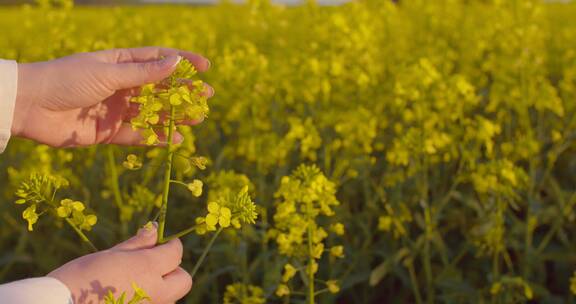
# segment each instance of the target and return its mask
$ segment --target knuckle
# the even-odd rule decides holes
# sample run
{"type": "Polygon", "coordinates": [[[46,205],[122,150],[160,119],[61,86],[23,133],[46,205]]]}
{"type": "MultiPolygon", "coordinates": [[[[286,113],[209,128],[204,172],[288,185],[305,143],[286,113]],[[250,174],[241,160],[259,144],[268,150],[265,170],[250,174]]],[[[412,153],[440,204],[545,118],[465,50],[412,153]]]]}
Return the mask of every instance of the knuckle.
{"type": "Polygon", "coordinates": [[[116,55],[116,61],[119,62],[124,62],[128,61],[130,57],[130,52],[127,50],[129,49],[121,48],[115,48],[114,50],[113,48],[113,53],[117,54],[116,55]]]}
{"type": "Polygon", "coordinates": [[[154,63],[139,63],[138,66],[139,73],[145,76],[149,76],[153,74],[154,70],[154,63]]]}

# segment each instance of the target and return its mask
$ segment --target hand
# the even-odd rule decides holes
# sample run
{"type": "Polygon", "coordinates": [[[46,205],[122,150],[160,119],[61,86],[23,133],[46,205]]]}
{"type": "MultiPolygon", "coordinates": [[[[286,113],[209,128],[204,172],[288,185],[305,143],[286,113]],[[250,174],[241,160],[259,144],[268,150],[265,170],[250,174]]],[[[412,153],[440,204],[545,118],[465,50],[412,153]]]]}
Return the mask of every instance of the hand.
{"type": "MultiPolygon", "coordinates": [[[[132,129],[128,123],[135,111],[129,104],[130,97],[138,93],[137,87],[149,83],[158,82],[170,75],[182,57],[186,58],[201,72],[206,71],[211,63],[202,56],[174,49],[155,47],[145,47],[130,49],[119,49],[77,54],[50,61],[24,64],[19,64],[18,87],[12,130],[13,134],[53,146],[61,147],[82,146],[104,143],[131,145],[139,145],[142,141],[140,134],[132,129]]],[[[213,89],[206,84],[206,95],[210,98],[213,94],[213,89]]],[[[182,140],[182,136],[176,133],[174,141],[178,142],[182,140]]]]}
{"type": "Polygon", "coordinates": [[[179,266],[181,262],[183,250],[181,241],[176,239],[162,245],[156,246],[157,230],[153,228],[142,228],[136,236],[107,250],[84,256],[70,262],[51,272],[48,276],[58,279],[70,289],[75,304],[100,303],[110,290],[117,297],[125,291],[128,300],[133,296],[132,283],[135,283],[151,297],[152,303],[162,304],[167,303],[174,303],[188,293],[192,285],[192,280],[189,274],[179,266]]]}

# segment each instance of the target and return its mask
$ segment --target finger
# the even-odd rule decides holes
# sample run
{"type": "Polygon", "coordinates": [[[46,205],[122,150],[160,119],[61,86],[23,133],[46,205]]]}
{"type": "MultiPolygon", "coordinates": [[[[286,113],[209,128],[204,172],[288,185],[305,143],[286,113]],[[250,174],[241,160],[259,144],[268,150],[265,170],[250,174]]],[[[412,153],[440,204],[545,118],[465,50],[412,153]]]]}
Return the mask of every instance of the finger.
{"type": "Polygon", "coordinates": [[[165,285],[166,295],[166,301],[170,302],[174,302],[184,297],[191,290],[193,283],[192,278],[189,273],[179,266],[177,269],[163,277],[165,285]]]}
{"type": "Polygon", "coordinates": [[[146,62],[161,59],[162,57],[175,56],[179,55],[191,62],[199,72],[203,72],[209,69],[211,64],[209,60],[202,56],[191,52],[172,48],[149,46],[150,47],[128,48],[109,50],[103,52],[108,52],[109,62],[115,63],[138,62],[146,62]]]}
{"type": "Polygon", "coordinates": [[[112,248],[114,250],[131,250],[146,249],[151,248],[155,246],[157,241],[157,224],[153,222],[153,225],[148,225],[144,227],[140,228],[135,236],[117,245],[112,248]]]}
{"type": "MultiPolygon", "coordinates": [[[[210,98],[214,96],[215,92],[213,87],[206,83],[203,83],[204,88],[200,95],[205,97],[210,98]]],[[[192,90],[194,81],[190,80],[183,80],[183,82],[187,84],[192,90]]]]}
{"type": "Polygon", "coordinates": [[[144,62],[112,63],[107,65],[107,76],[114,88],[112,89],[126,89],[140,86],[145,84],[158,82],[168,77],[176,68],[182,57],[178,55],[172,55],[159,60],[144,62]]]}
{"type": "MultiPolygon", "coordinates": [[[[146,146],[145,139],[142,135],[139,129],[134,130],[130,124],[123,124],[118,130],[116,134],[110,139],[109,143],[114,144],[132,146],[146,146]]],[[[158,139],[159,143],[155,146],[166,146],[167,142],[167,136],[162,132],[158,132],[158,139]]],[[[181,144],[184,139],[183,135],[179,132],[175,131],[173,135],[173,140],[171,141],[175,144],[181,144]]]]}
{"type": "Polygon", "coordinates": [[[183,252],[183,245],[179,239],[174,239],[164,244],[160,245],[153,248],[146,250],[145,254],[153,261],[152,266],[161,276],[165,275],[175,270],[181,264],[183,252]]]}

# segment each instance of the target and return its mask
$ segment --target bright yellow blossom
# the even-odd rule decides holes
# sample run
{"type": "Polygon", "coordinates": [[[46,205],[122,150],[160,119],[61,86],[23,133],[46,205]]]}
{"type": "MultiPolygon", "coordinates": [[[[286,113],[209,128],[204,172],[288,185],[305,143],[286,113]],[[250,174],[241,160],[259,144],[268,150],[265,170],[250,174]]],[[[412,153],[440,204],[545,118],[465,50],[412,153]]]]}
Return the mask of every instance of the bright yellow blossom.
{"type": "Polygon", "coordinates": [[[216,225],[220,224],[219,225],[224,228],[229,227],[231,223],[231,218],[232,214],[229,208],[221,206],[218,202],[210,202],[207,207],[209,212],[205,219],[208,230],[215,230],[216,225]]]}

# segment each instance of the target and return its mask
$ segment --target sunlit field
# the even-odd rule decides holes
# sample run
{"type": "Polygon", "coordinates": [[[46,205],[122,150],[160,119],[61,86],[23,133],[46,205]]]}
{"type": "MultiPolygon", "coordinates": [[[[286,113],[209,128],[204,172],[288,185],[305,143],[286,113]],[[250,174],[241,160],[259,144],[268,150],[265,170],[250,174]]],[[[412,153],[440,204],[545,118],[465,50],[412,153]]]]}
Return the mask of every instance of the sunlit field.
{"type": "MultiPolygon", "coordinates": [[[[178,128],[185,137],[183,144],[159,148],[149,125],[154,123],[153,113],[132,124],[143,129],[148,144],[141,147],[101,146],[79,149],[57,149],[14,138],[0,160],[0,283],[45,274],[69,260],[118,243],[158,216],[161,205],[169,204],[165,219],[166,236],[189,230],[181,239],[185,248],[183,267],[195,272],[193,291],[180,303],[375,303],[574,303],[576,287],[576,4],[553,4],[529,0],[412,0],[408,1],[361,0],[339,6],[320,6],[311,1],[289,7],[258,0],[239,5],[226,2],[213,6],[160,5],[142,6],[75,6],[69,1],[44,0],[35,5],[0,7],[0,58],[29,62],[47,60],[79,52],[152,45],[180,48],[203,54],[213,62],[209,72],[193,76],[214,86],[216,95],[207,101],[198,99],[194,113],[208,113],[202,125],[178,128]],[[71,202],[82,202],[82,214],[61,211],[71,202]]],[[[171,98],[162,101],[168,109],[181,105],[171,98]]]]}

